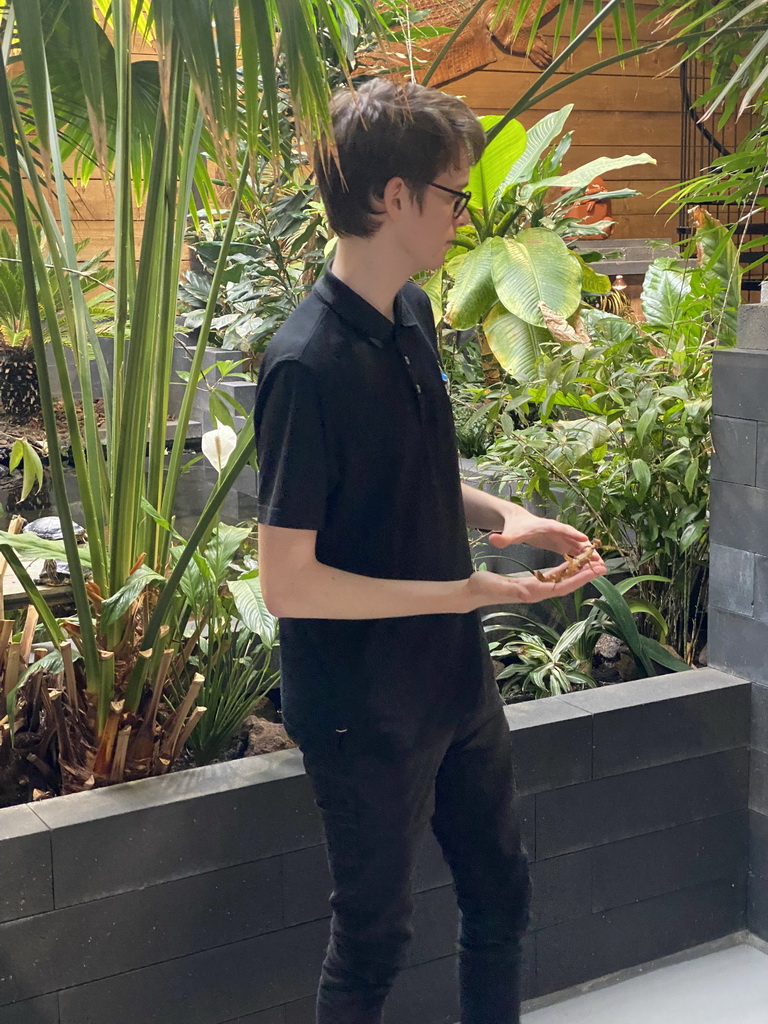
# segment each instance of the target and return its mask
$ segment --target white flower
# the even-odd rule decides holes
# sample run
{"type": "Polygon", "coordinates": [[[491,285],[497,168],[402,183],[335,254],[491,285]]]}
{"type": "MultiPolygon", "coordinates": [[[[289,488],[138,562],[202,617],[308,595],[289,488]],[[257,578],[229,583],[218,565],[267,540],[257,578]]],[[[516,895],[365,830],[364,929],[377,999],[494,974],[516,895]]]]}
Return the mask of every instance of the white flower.
{"type": "Polygon", "coordinates": [[[216,421],[216,428],[203,434],[201,441],[202,453],[216,470],[220,474],[225,467],[229,458],[236,447],[237,435],[232,428],[216,421]]]}

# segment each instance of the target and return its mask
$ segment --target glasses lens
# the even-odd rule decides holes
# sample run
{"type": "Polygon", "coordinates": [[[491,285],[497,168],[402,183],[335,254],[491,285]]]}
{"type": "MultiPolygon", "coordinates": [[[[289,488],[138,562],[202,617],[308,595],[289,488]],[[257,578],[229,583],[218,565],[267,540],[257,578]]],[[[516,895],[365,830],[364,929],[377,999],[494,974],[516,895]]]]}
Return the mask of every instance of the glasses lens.
{"type": "Polygon", "coordinates": [[[454,204],[454,217],[456,218],[460,217],[467,207],[469,200],[472,197],[468,194],[461,194],[456,200],[454,204]]]}

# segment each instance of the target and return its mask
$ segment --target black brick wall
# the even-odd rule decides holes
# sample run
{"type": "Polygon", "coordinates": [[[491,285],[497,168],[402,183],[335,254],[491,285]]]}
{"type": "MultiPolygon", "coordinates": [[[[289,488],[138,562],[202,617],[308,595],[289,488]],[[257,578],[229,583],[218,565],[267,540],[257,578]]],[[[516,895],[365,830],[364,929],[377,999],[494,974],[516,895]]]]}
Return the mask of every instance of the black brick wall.
{"type": "Polygon", "coordinates": [[[713,445],[711,507],[711,565],[709,627],[709,664],[752,681],[752,726],[749,795],[749,865],[747,926],[768,941],[768,389],[768,303],[746,307],[740,312],[738,349],[716,352],[713,373],[713,445]]]}
{"type": "MultiPolygon", "coordinates": [[[[320,826],[297,751],[291,751],[0,812],[0,1024],[312,1024],[314,989],[326,941],[329,883],[320,826]]],[[[745,926],[747,883],[750,685],[732,676],[706,669],[518,706],[508,711],[525,833],[535,886],[532,928],[526,939],[526,994],[540,995],[738,931],[745,926]]],[[[458,1018],[454,955],[457,918],[450,876],[432,837],[422,850],[416,875],[415,938],[391,1001],[388,1024],[453,1024],[458,1018]]],[[[765,755],[762,764],[752,761],[754,800],[763,779],[762,804],[753,803],[753,859],[766,854],[765,755]]],[[[752,886],[753,914],[761,912],[752,886]]]]}

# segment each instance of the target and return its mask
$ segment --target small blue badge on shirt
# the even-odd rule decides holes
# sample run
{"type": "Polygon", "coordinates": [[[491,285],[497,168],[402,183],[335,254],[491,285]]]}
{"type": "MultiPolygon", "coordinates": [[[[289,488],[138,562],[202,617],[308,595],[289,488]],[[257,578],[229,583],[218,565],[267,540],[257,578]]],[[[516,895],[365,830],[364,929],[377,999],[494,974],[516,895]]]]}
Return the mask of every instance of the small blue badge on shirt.
{"type": "Polygon", "coordinates": [[[441,377],[445,387],[447,393],[450,394],[450,387],[449,380],[448,376],[443,368],[441,366],[441,377]]]}

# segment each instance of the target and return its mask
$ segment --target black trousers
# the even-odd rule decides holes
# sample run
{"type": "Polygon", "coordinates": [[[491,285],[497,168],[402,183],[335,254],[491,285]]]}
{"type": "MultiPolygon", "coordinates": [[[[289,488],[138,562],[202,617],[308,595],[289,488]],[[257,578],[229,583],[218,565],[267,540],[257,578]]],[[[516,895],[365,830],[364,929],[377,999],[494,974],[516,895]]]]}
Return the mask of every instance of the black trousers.
{"type": "Polygon", "coordinates": [[[402,751],[389,746],[379,747],[351,729],[332,744],[304,749],[304,761],[323,819],[333,880],[331,934],[318,991],[316,1024],[379,1024],[385,999],[403,960],[404,950],[411,936],[412,874],[417,850],[429,820],[453,876],[461,920],[459,939],[459,976],[462,1024],[519,1024],[521,987],[521,939],[527,925],[530,889],[527,857],[521,845],[519,821],[515,811],[509,732],[495,685],[471,712],[426,749],[402,751]]]}

